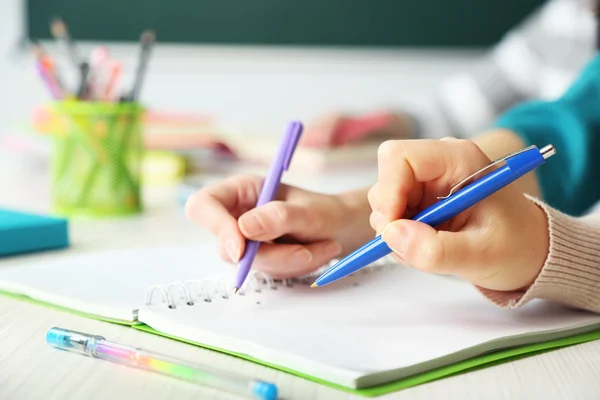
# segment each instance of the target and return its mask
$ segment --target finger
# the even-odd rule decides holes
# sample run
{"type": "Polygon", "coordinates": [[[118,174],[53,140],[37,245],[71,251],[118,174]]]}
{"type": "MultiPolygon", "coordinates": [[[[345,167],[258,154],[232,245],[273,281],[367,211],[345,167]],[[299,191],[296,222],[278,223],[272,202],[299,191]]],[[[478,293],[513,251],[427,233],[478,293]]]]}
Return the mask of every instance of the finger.
{"type": "Polygon", "coordinates": [[[373,228],[377,235],[379,235],[383,229],[387,224],[389,222],[387,218],[386,218],[378,211],[373,211],[370,216],[370,224],[372,228],[373,228]]]}
{"type": "Polygon", "coordinates": [[[332,220],[332,216],[324,216],[314,208],[302,205],[281,201],[273,201],[250,211],[240,217],[238,221],[238,225],[240,230],[244,236],[250,239],[264,241],[273,240],[284,235],[293,235],[303,237],[327,236],[332,227],[328,224],[332,220]]]}
{"type": "Polygon", "coordinates": [[[410,220],[398,220],[387,225],[382,233],[382,238],[404,264],[430,273],[457,274],[473,265],[473,256],[479,254],[482,238],[477,236],[470,231],[458,232],[438,231],[426,224],[410,220]]]}
{"type": "Polygon", "coordinates": [[[266,273],[275,278],[286,278],[295,277],[308,274],[325,265],[340,254],[342,248],[339,242],[327,240],[304,245],[295,244],[291,245],[272,244],[262,243],[254,261],[253,267],[266,273]]]}
{"type": "Polygon", "coordinates": [[[256,204],[262,183],[262,178],[252,175],[238,175],[226,179],[216,184],[209,186],[193,194],[186,203],[186,214],[189,219],[214,233],[218,232],[220,223],[224,215],[229,215],[237,219],[236,211],[253,208],[256,204]]]}
{"type": "Polygon", "coordinates": [[[195,193],[187,202],[185,208],[185,213],[188,218],[213,234],[217,239],[217,246],[220,257],[226,261],[236,263],[245,249],[245,241],[238,227],[236,214],[241,210],[252,207],[258,197],[258,193],[262,181],[259,177],[246,175],[229,178],[217,184],[208,187],[195,193]]]}
{"type": "MultiPolygon", "coordinates": [[[[395,220],[401,218],[404,214],[408,205],[414,205],[420,201],[423,194],[423,183],[438,181],[442,184],[444,191],[455,184],[459,175],[461,179],[466,176],[465,171],[474,172],[480,167],[487,164],[485,155],[481,151],[474,143],[466,140],[396,140],[384,142],[378,149],[378,178],[377,193],[372,196],[376,208],[389,220],[395,220]]],[[[432,197],[443,194],[435,193],[432,197]]]]}

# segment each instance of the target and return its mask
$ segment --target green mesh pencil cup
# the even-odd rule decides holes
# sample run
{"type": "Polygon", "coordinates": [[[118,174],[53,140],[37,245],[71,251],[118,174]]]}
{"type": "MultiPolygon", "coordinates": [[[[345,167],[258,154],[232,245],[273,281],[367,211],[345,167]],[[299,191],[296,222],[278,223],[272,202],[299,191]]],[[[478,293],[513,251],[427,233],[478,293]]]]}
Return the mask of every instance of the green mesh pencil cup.
{"type": "Polygon", "coordinates": [[[143,108],[135,103],[120,102],[112,103],[65,101],[55,103],[51,106],[52,134],[54,145],[52,157],[52,199],[54,211],[59,214],[67,216],[109,217],[139,213],[142,208],[140,184],[140,175],[142,154],[141,119],[143,108]]]}

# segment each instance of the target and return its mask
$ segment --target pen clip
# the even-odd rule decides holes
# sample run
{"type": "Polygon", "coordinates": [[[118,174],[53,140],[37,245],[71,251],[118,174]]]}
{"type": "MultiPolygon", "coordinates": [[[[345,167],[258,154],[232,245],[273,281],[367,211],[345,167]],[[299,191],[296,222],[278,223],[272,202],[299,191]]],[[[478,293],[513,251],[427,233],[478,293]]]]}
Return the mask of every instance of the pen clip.
{"type": "Polygon", "coordinates": [[[284,154],[282,162],[283,169],[286,170],[288,169],[293,155],[296,147],[301,135],[303,128],[303,126],[301,122],[294,121],[289,125],[284,145],[285,146],[283,150],[284,154]]]}
{"type": "Polygon", "coordinates": [[[534,145],[527,147],[508,154],[492,162],[486,166],[472,174],[458,183],[453,187],[451,189],[448,195],[441,197],[436,197],[440,200],[446,199],[453,195],[457,191],[463,187],[466,183],[474,178],[474,177],[504,161],[517,155],[523,153],[537,147],[534,145]]]}

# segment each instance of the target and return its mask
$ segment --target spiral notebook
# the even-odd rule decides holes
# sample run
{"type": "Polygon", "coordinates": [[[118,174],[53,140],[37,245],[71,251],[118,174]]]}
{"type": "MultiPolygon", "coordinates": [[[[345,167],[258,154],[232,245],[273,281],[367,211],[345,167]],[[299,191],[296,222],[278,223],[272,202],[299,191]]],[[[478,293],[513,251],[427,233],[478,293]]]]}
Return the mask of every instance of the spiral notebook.
{"type": "Polygon", "coordinates": [[[534,302],[519,310],[502,310],[489,303],[470,285],[453,278],[426,274],[389,262],[378,263],[343,280],[319,289],[310,289],[314,276],[288,280],[276,280],[258,273],[252,275],[239,295],[232,295],[229,288],[235,270],[217,259],[213,243],[199,246],[182,245],[160,248],[105,252],[72,257],[67,260],[0,269],[0,290],[93,317],[131,325],[136,328],[235,355],[325,384],[364,395],[377,395],[452,374],[478,365],[513,356],[600,338],[600,316],[541,301],[534,302]]]}

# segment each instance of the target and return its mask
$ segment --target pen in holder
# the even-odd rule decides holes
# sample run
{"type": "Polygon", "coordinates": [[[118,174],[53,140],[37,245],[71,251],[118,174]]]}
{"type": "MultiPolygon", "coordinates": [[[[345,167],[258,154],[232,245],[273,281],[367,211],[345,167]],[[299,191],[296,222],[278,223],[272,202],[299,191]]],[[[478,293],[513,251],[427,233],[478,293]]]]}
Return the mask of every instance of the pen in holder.
{"type": "Polygon", "coordinates": [[[70,100],[53,103],[49,108],[54,145],[52,157],[52,201],[55,213],[70,216],[108,217],[139,213],[142,208],[140,185],[140,177],[142,150],[141,121],[144,110],[139,104],[128,102],[86,102],[70,100]]]}

